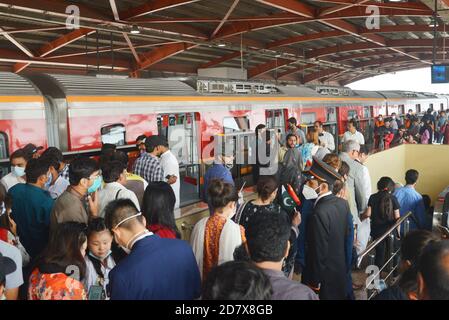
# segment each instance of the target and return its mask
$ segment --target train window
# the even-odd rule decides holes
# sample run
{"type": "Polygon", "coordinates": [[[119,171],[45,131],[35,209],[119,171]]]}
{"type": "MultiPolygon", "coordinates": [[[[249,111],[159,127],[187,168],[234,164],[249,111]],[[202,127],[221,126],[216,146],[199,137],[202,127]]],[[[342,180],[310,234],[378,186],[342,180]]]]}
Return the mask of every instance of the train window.
{"type": "Polygon", "coordinates": [[[429,105],[430,110],[431,109],[433,109],[433,104],[431,102],[429,105]]]}
{"type": "Polygon", "coordinates": [[[440,105],[440,110],[443,111],[444,109],[444,105],[442,102],[440,105]]]}
{"type": "Polygon", "coordinates": [[[399,105],[399,113],[400,115],[404,115],[405,113],[405,106],[403,105],[399,105]]]}
{"type": "Polygon", "coordinates": [[[103,144],[108,143],[118,145],[125,145],[126,143],[125,135],[126,133],[125,125],[121,124],[109,124],[111,125],[106,125],[101,128],[101,136],[102,142],[103,144]]]}
{"type": "MultiPolygon", "coordinates": [[[[5,132],[0,132],[0,159],[7,159],[9,158],[8,149],[8,138],[5,132]]],[[[6,162],[6,164],[4,165],[0,165],[0,177],[2,177],[8,174],[9,167],[6,162]]]]}
{"type": "Polygon", "coordinates": [[[241,131],[247,131],[250,129],[250,125],[248,117],[225,117],[223,121],[224,133],[229,133],[241,131]]]}
{"type": "Polygon", "coordinates": [[[348,115],[347,113],[348,120],[351,119],[357,118],[357,110],[348,110],[348,115]]]}
{"type": "Polygon", "coordinates": [[[334,107],[330,107],[326,108],[326,122],[336,122],[336,108],[334,107]]]}
{"type": "Polygon", "coordinates": [[[8,149],[8,141],[6,133],[2,132],[0,132],[0,159],[5,159],[9,158],[8,149]]]}
{"type": "Polygon", "coordinates": [[[420,104],[416,104],[416,113],[421,113],[421,105],[420,104]]]}
{"type": "Polygon", "coordinates": [[[363,111],[363,117],[364,119],[368,119],[371,118],[371,111],[373,107],[371,106],[364,106],[363,111]]]}
{"type": "Polygon", "coordinates": [[[316,113],[312,112],[314,113],[301,113],[301,123],[304,124],[313,124],[316,120],[316,113]]]}

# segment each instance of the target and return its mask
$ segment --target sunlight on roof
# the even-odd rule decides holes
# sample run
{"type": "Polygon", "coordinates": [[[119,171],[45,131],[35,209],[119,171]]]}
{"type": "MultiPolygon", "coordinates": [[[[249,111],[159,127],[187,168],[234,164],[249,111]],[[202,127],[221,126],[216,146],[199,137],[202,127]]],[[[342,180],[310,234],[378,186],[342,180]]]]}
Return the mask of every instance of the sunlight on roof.
{"type": "Polygon", "coordinates": [[[449,94],[449,84],[431,84],[431,71],[430,67],[425,68],[403,71],[381,75],[357,81],[347,85],[349,87],[354,90],[371,90],[375,91],[392,90],[398,90],[424,92],[441,93],[449,94]]]}

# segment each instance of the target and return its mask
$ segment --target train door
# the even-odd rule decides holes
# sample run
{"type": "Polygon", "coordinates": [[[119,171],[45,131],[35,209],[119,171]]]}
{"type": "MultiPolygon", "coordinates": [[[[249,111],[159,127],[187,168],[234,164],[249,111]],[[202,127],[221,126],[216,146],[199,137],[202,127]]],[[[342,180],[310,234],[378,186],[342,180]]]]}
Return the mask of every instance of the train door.
{"type": "Polygon", "coordinates": [[[234,165],[231,171],[236,187],[242,187],[244,184],[248,186],[253,184],[252,174],[253,170],[253,164],[256,162],[249,160],[256,156],[255,141],[255,135],[254,131],[250,131],[250,119],[246,116],[239,116],[237,117],[225,117],[223,120],[223,135],[220,136],[223,142],[226,146],[230,146],[232,149],[235,156],[236,154],[234,165]]]}
{"type": "Polygon", "coordinates": [[[200,177],[199,154],[199,119],[200,121],[199,113],[174,113],[172,114],[159,114],[157,119],[158,127],[158,134],[165,137],[167,140],[171,151],[178,159],[180,171],[180,206],[184,206],[196,202],[200,199],[200,177]]]}
{"type": "Polygon", "coordinates": [[[9,173],[9,167],[8,162],[9,164],[8,139],[7,134],[3,132],[0,132],[0,177],[2,177],[9,173]]]}

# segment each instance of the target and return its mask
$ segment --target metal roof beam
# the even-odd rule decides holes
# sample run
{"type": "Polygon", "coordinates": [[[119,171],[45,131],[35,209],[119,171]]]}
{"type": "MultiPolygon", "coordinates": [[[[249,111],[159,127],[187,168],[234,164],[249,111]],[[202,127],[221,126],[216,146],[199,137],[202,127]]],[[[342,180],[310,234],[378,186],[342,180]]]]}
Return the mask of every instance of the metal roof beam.
{"type": "Polygon", "coordinates": [[[221,21],[214,31],[212,32],[211,37],[212,38],[216,35],[223,25],[227,20],[238,4],[240,0],[234,0],[234,1],[221,21]]]}
{"type": "MultiPolygon", "coordinates": [[[[91,33],[95,32],[95,30],[86,28],[80,28],[63,35],[56,39],[48,43],[47,43],[37,50],[38,56],[40,59],[59,49],[91,33]]],[[[18,63],[13,66],[13,71],[16,73],[20,72],[30,65],[30,63],[18,63]]]]}
{"type": "Polygon", "coordinates": [[[248,70],[248,78],[253,78],[271,71],[294,62],[295,61],[284,59],[275,59],[262,64],[256,66],[248,70]]]}
{"type": "Polygon", "coordinates": [[[315,17],[316,13],[316,8],[310,6],[306,4],[299,1],[293,0],[256,0],[259,2],[267,5],[279,9],[292,13],[296,14],[303,17],[311,18],[315,17]]]}
{"type": "Polygon", "coordinates": [[[144,4],[119,13],[121,19],[126,20],[133,18],[140,17],[152,13],[157,12],[171,8],[192,3],[200,1],[198,0],[152,0],[144,4]]]}
{"type": "Polygon", "coordinates": [[[142,55],[141,58],[141,62],[136,64],[137,65],[134,71],[139,71],[147,68],[174,55],[190,49],[196,47],[197,45],[181,42],[179,43],[168,44],[155,49],[142,55]]]}

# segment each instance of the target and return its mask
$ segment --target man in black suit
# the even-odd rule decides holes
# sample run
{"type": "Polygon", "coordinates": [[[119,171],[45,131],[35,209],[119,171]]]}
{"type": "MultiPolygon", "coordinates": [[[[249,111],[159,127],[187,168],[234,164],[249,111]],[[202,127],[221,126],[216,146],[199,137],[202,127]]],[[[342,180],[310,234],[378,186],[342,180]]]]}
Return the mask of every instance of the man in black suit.
{"type": "Polygon", "coordinates": [[[307,226],[306,253],[306,264],[303,276],[303,282],[320,294],[320,299],[329,300],[345,299],[347,291],[346,289],[347,283],[346,248],[345,242],[349,232],[348,223],[350,216],[350,209],[347,201],[332,194],[332,189],[335,181],[341,179],[341,176],[330,166],[314,157],[312,166],[309,172],[319,180],[319,195],[315,203],[313,213],[310,218],[307,226]]]}

